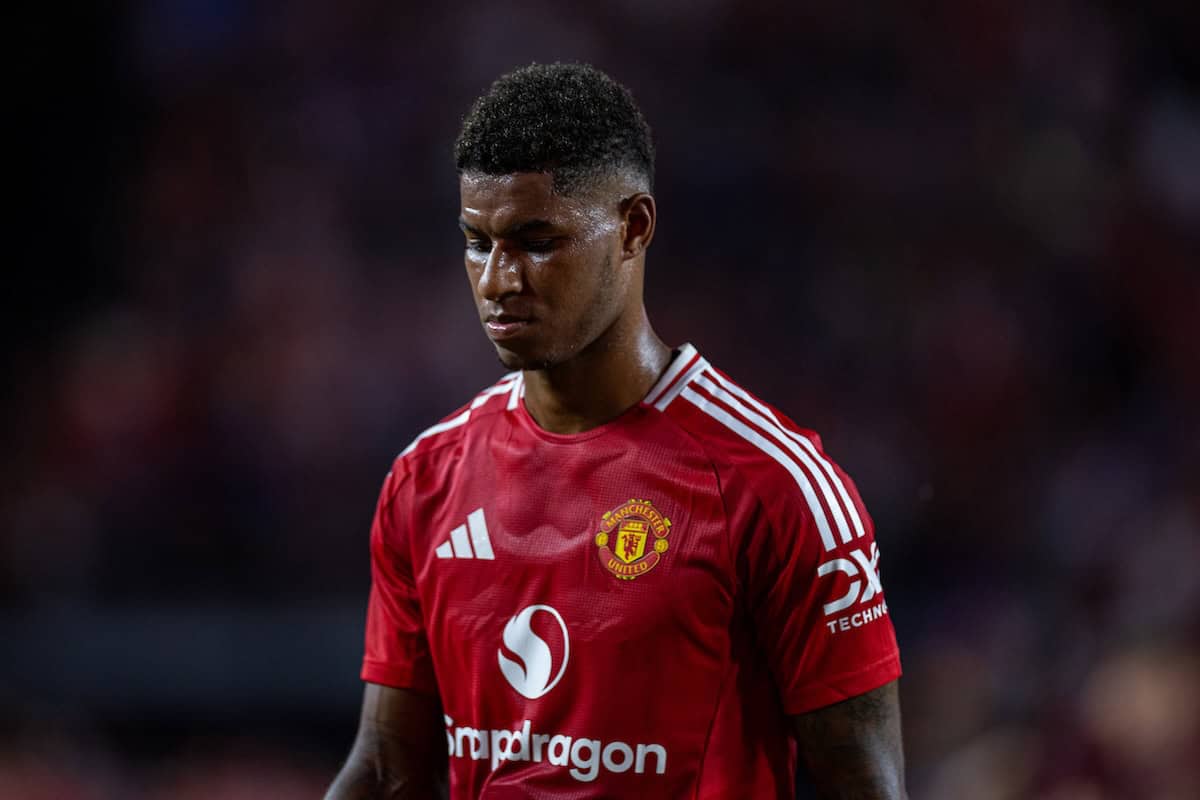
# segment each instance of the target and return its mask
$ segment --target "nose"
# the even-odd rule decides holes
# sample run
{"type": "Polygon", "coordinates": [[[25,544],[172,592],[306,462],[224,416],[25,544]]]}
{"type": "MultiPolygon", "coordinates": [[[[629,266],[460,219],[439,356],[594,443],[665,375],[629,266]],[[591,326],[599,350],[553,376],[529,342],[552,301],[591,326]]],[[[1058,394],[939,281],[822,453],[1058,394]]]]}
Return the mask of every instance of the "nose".
{"type": "Polygon", "coordinates": [[[494,301],[499,300],[511,294],[519,294],[523,284],[522,266],[519,259],[509,252],[497,242],[490,252],[478,280],[479,295],[485,299],[494,301]]]}

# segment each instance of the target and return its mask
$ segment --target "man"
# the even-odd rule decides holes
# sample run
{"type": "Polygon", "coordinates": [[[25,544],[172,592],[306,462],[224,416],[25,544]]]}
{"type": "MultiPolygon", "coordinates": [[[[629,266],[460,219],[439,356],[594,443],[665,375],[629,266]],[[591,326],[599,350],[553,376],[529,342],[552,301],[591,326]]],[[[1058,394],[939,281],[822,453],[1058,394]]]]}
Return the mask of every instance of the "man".
{"type": "Polygon", "coordinates": [[[850,479],[823,453],[819,441],[714,368],[689,344],[671,351],[653,332],[642,303],[644,257],[656,229],[651,132],[628,91],[591,66],[533,65],[500,78],[468,113],[456,146],[466,267],[483,327],[510,374],[419,436],[399,455],[383,486],[371,537],[373,576],[362,677],[367,683],[358,739],[329,799],[434,797],[448,770],[451,797],[792,798],[798,752],[823,798],[904,798],[898,695],[899,657],[879,579],[872,524],[850,479]]]}

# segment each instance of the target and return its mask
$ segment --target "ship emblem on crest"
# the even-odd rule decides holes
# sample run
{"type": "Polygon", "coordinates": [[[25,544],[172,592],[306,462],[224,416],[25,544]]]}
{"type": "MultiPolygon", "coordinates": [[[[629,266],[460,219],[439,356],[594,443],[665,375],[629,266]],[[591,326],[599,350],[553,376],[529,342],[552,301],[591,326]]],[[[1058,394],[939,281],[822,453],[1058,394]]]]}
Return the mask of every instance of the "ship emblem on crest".
{"type": "Polygon", "coordinates": [[[618,579],[632,580],[644,574],[657,565],[669,547],[667,538],[672,523],[655,508],[649,499],[631,499],[622,505],[604,514],[595,541],[601,563],[618,579]]]}

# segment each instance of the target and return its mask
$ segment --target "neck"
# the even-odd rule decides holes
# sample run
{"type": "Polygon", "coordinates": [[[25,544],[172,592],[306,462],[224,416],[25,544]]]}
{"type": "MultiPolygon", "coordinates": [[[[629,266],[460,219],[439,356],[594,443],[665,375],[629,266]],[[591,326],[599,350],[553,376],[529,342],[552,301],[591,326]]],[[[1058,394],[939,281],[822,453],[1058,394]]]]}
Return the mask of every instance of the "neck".
{"type": "Polygon", "coordinates": [[[642,400],[669,363],[670,350],[653,331],[643,308],[639,307],[631,324],[622,325],[620,320],[601,336],[570,360],[543,370],[524,371],[526,409],[541,428],[550,432],[564,434],[579,433],[611,421],[642,400]]]}

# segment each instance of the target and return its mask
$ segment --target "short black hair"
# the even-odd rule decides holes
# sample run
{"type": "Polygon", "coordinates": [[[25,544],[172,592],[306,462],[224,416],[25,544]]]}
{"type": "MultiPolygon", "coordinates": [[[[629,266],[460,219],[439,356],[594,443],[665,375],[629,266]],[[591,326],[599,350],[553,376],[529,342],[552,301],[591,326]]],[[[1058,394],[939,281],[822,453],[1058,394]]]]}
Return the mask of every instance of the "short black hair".
{"type": "Polygon", "coordinates": [[[608,176],[628,171],[645,180],[647,190],[653,187],[654,149],[650,129],[629,90],[590,64],[530,64],[499,77],[485,94],[477,99],[465,117],[454,149],[458,173],[477,172],[496,176],[520,172],[547,172],[553,175],[554,191],[565,195],[608,176]]]}

